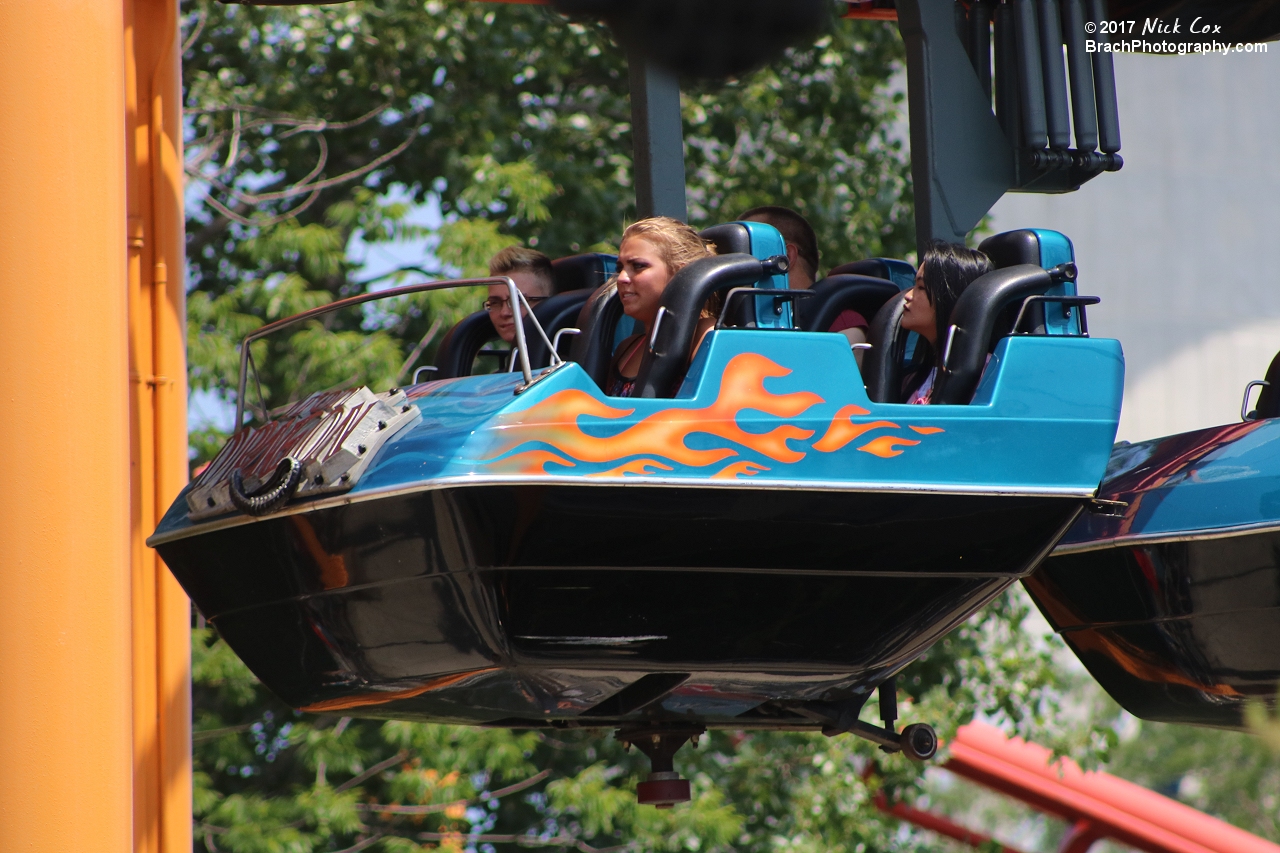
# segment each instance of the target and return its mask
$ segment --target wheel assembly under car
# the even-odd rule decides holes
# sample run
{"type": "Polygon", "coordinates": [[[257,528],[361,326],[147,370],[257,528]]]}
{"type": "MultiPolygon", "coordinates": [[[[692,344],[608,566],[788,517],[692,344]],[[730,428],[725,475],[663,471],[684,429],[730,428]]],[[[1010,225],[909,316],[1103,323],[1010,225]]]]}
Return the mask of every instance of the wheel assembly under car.
{"type": "MultiPolygon", "coordinates": [[[[702,726],[655,723],[648,725],[620,728],[615,735],[616,739],[638,749],[650,759],[651,770],[646,779],[637,785],[637,799],[640,804],[665,809],[692,799],[690,781],[681,778],[674,768],[673,757],[688,741],[696,747],[698,739],[707,730],[702,726]]],[[[891,676],[878,687],[879,704],[883,728],[855,719],[842,721],[839,714],[825,715],[818,711],[806,708],[806,715],[824,722],[823,733],[828,736],[850,733],[879,745],[882,751],[889,753],[900,752],[909,759],[922,762],[932,759],[937,753],[939,742],[934,728],[926,723],[914,723],[906,726],[899,732],[894,729],[897,718],[896,676],[891,676]]]]}

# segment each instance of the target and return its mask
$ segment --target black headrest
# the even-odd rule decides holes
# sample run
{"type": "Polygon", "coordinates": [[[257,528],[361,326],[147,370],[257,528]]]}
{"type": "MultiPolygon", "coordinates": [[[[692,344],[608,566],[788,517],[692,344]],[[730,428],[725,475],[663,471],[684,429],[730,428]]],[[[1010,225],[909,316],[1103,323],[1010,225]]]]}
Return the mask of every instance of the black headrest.
{"type": "MultiPolygon", "coordinates": [[[[574,327],[584,304],[595,289],[582,288],[577,290],[557,294],[536,305],[532,313],[550,341],[554,342],[554,335],[562,329],[574,327]]],[[[525,320],[525,336],[528,347],[531,367],[536,368],[544,367],[550,365],[550,351],[531,321],[525,320]]],[[[561,346],[561,355],[566,344],[562,339],[561,346]]]]}
{"type": "Polygon", "coordinates": [[[939,342],[945,361],[944,369],[940,369],[930,397],[930,403],[951,404],[965,404],[971,400],[981,376],[1000,315],[1006,308],[1030,296],[1044,293],[1055,284],[1054,275],[1035,264],[1019,264],[989,272],[971,283],[960,296],[952,313],[953,340],[939,342]]]}
{"type": "Polygon", "coordinates": [[[906,292],[900,292],[889,299],[872,318],[868,332],[868,341],[873,345],[863,360],[861,371],[868,395],[873,402],[886,403],[902,403],[902,388],[903,358],[908,335],[901,332],[901,322],[904,311],[906,292]]]}
{"type": "Polygon", "coordinates": [[[614,260],[614,256],[597,253],[587,253],[560,258],[552,261],[553,277],[553,292],[557,294],[584,289],[594,289],[603,285],[610,275],[610,269],[614,260]]]}
{"type": "Polygon", "coordinates": [[[673,395],[688,363],[701,310],[711,294],[739,286],[752,286],[763,279],[786,269],[785,256],[762,261],[744,252],[700,258],[688,264],[672,277],[661,296],[660,324],[656,320],[652,335],[653,345],[644,349],[633,392],[636,397],[668,397],[673,395]]]}
{"type": "Polygon", "coordinates": [[[749,229],[741,223],[734,222],[709,227],[699,232],[699,236],[715,245],[716,253],[720,255],[735,253],[751,254],[751,238],[749,229]]]}
{"type": "Polygon", "coordinates": [[[798,327],[806,331],[827,331],[840,313],[846,310],[856,311],[865,318],[871,318],[889,300],[899,292],[897,285],[884,279],[862,275],[832,275],[817,282],[811,289],[812,296],[797,300],[798,327]]]}
{"type": "Polygon", "coordinates": [[[1273,359],[1267,371],[1265,379],[1269,384],[1263,387],[1260,393],[1254,411],[1257,419],[1280,417],[1280,352],[1273,359]]]}
{"type": "Polygon", "coordinates": [[[840,275],[850,274],[888,280],[893,280],[888,266],[883,259],[874,258],[851,262],[837,266],[829,271],[828,278],[840,275]]]}
{"type": "Polygon", "coordinates": [[[572,340],[569,360],[576,362],[603,390],[607,382],[609,365],[612,359],[614,332],[623,314],[621,302],[617,295],[615,284],[609,284],[592,292],[580,310],[576,325],[582,332],[572,340]]]}
{"type": "Polygon", "coordinates": [[[978,248],[991,259],[994,268],[999,269],[1020,264],[1041,265],[1041,251],[1039,238],[1034,230],[1022,229],[1002,233],[991,236],[981,242],[978,248]]]}
{"type": "Polygon", "coordinates": [[[432,379],[444,379],[470,375],[473,362],[477,354],[486,342],[498,337],[487,311],[479,311],[468,316],[455,325],[445,336],[437,352],[435,363],[437,370],[433,375],[432,379]]]}

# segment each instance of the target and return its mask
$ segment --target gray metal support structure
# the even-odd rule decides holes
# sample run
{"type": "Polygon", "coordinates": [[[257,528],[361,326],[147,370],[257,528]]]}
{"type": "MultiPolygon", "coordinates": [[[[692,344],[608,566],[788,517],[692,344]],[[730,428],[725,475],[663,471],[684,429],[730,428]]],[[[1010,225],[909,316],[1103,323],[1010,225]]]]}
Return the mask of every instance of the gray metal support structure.
{"type": "Polygon", "coordinates": [[[630,92],[634,151],[633,169],[638,218],[662,215],[687,221],[683,140],[678,79],[675,74],[633,53],[629,57],[630,92]]]}
{"type": "Polygon", "coordinates": [[[997,201],[1015,182],[1013,150],[992,111],[990,98],[984,90],[958,36],[954,0],[897,0],[899,27],[906,46],[912,170],[914,188],[917,244],[920,249],[933,237],[960,243],[997,201]]]}

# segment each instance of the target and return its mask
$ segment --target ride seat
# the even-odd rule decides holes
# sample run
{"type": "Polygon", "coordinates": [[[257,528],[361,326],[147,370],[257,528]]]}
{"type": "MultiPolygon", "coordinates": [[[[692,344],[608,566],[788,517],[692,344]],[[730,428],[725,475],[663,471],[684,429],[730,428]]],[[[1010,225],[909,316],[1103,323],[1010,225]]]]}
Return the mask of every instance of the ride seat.
{"type": "MultiPolygon", "coordinates": [[[[843,282],[850,276],[862,280],[869,278],[892,282],[894,291],[884,291],[885,295],[876,305],[874,298],[865,304],[867,311],[853,306],[853,295],[830,297],[838,309],[828,308],[817,317],[816,306],[802,305],[802,312],[814,311],[814,315],[804,327],[815,331],[828,327],[845,307],[856,310],[869,320],[868,339],[872,346],[861,364],[861,372],[870,400],[877,402],[902,402],[901,387],[906,352],[911,333],[899,334],[903,307],[903,294],[914,285],[915,268],[905,261],[885,258],[870,258],[839,265],[830,270],[827,278],[815,284],[814,291],[850,287],[844,284],[826,284],[826,282],[843,282]],[[830,319],[824,328],[821,324],[828,315],[830,319]]],[[[805,301],[812,304],[818,297],[805,301]]]]}
{"type": "Polygon", "coordinates": [[[1280,352],[1271,361],[1264,379],[1268,384],[1264,386],[1259,394],[1254,410],[1251,414],[1250,419],[1261,419],[1274,418],[1280,416],[1280,352]]]}
{"type": "Polygon", "coordinates": [[[1071,281],[1075,274],[1074,266],[1065,265],[1047,271],[1036,264],[1017,264],[992,271],[972,282],[960,296],[952,313],[950,340],[944,343],[945,361],[938,373],[930,399],[933,404],[963,404],[971,401],[987,362],[987,357],[1001,337],[1000,327],[1009,311],[1018,309],[1027,297],[1047,294],[1051,289],[1071,281]]]}
{"type": "MultiPolygon", "coordinates": [[[[1059,232],[1040,229],[1018,229],[990,236],[979,244],[979,250],[986,254],[996,270],[1022,264],[1032,264],[1046,269],[1074,261],[1074,253],[1070,241],[1059,232]]],[[[1073,315],[1076,309],[1068,309],[1066,317],[1049,319],[1046,315],[1044,303],[1037,302],[1030,305],[1024,315],[1019,332],[1035,334],[1074,333],[1079,329],[1073,315]]],[[[1014,331],[1012,327],[1021,307],[1019,303],[1007,308],[996,324],[992,346],[1000,338],[1014,331]]],[[[1065,282],[1055,295],[1076,295],[1074,282],[1065,282]]]]}
{"type": "Polygon", "coordinates": [[[602,253],[586,253],[560,258],[552,261],[553,277],[553,294],[559,294],[581,290],[591,291],[603,286],[616,269],[616,256],[602,253]]]}
{"type": "Polygon", "coordinates": [[[471,369],[476,357],[485,344],[498,337],[487,311],[482,310],[469,315],[456,324],[445,336],[437,351],[435,362],[436,369],[432,375],[431,379],[445,379],[471,375],[471,369]]]}
{"type": "Polygon", "coordinates": [[[844,310],[853,310],[865,317],[874,317],[883,305],[899,293],[898,285],[887,279],[854,274],[830,275],[815,283],[811,290],[812,296],[797,301],[798,327],[806,331],[827,331],[844,310]]]}
{"type": "MultiPolygon", "coordinates": [[[[575,327],[582,309],[595,288],[580,288],[552,296],[534,307],[532,313],[544,331],[548,339],[554,342],[555,335],[561,330],[575,327]]],[[[535,368],[548,366],[551,362],[549,350],[532,323],[525,319],[525,337],[529,350],[530,365],[535,368]]],[[[569,345],[562,337],[560,357],[564,358],[569,345]]]]}
{"type": "MultiPolygon", "coordinates": [[[[947,368],[937,379],[930,402],[942,404],[963,404],[971,400],[989,355],[1001,339],[1014,331],[1013,324],[1025,298],[1037,295],[1075,295],[1074,283],[1061,274],[1052,274],[1045,269],[1071,262],[1074,256],[1069,239],[1057,232],[1035,229],[1021,229],[991,236],[978,246],[990,258],[995,270],[970,284],[953,308],[952,323],[958,328],[947,368]]],[[[871,321],[868,337],[873,346],[863,364],[863,375],[869,397],[873,402],[904,403],[902,391],[906,338],[901,328],[904,292],[887,301],[871,321]]],[[[1067,317],[1049,323],[1042,303],[1033,303],[1025,313],[1021,332],[1037,334],[1075,334],[1077,308],[1071,308],[1067,317]]]]}
{"type": "Polygon", "coordinates": [[[622,305],[617,293],[615,284],[609,283],[590,294],[580,309],[577,320],[577,327],[582,331],[574,338],[570,348],[569,360],[576,362],[603,391],[607,382],[609,365],[613,354],[615,329],[623,314],[622,305]]]}
{"type": "Polygon", "coordinates": [[[906,343],[909,335],[901,330],[901,323],[905,305],[906,291],[901,291],[884,303],[871,319],[868,331],[868,340],[871,346],[864,359],[861,370],[869,400],[881,403],[904,403],[904,396],[902,392],[906,343]]]}
{"type": "MultiPolygon", "coordinates": [[[[582,306],[595,288],[601,286],[613,272],[616,265],[616,256],[599,253],[586,253],[552,260],[553,296],[534,306],[533,313],[551,341],[561,329],[571,327],[577,319],[582,306]]],[[[439,379],[470,375],[474,360],[486,344],[495,339],[497,334],[486,312],[481,310],[463,319],[446,335],[437,352],[433,377],[439,379]]],[[[526,319],[525,328],[531,367],[538,368],[547,366],[551,361],[548,347],[526,319]]],[[[562,350],[569,345],[562,340],[562,350]]]]}
{"type": "MultiPolygon", "coordinates": [[[[614,286],[609,285],[596,291],[585,302],[578,317],[577,326],[581,331],[570,347],[569,360],[576,362],[603,390],[607,383],[609,366],[614,350],[620,341],[619,326],[625,317],[614,286]]],[[[764,223],[731,222],[712,226],[699,232],[702,238],[714,244],[718,255],[747,254],[762,260],[785,252],[785,245],[776,229],[764,223]]],[[[769,286],[786,288],[785,275],[777,275],[768,280],[769,286]]],[[[744,326],[758,319],[744,315],[738,324],[744,326]]],[[[742,300],[743,311],[750,313],[752,306],[751,300],[742,300]]]]}
{"type": "Polygon", "coordinates": [[[644,346],[632,396],[651,398],[667,398],[675,394],[688,366],[694,345],[693,336],[698,323],[700,310],[712,294],[727,291],[735,287],[757,287],[762,282],[785,276],[785,255],[762,260],[745,252],[701,258],[688,264],[673,276],[661,295],[662,322],[652,330],[648,346],[644,346]]]}
{"type": "Polygon", "coordinates": [[[893,281],[902,290],[910,289],[914,285],[915,267],[905,261],[885,258],[870,258],[851,262],[834,267],[828,273],[828,277],[848,274],[865,276],[893,281]]]}
{"type": "Polygon", "coordinates": [[[744,222],[730,222],[709,227],[699,232],[699,236],[714,244],[717,255],[736,253],[752,254],[752,236],[750,228],[744,222]]]}

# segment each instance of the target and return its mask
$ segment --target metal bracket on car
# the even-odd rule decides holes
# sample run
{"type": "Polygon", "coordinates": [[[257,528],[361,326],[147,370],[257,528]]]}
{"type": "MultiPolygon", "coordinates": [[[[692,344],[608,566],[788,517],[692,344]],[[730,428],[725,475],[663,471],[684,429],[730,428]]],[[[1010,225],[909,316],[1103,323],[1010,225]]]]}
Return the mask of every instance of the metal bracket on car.
{"type": "Polygon", "coordinates": [[[1092,513],[1108,517],[1123,517],[1129,506],[1128,502],[1122,501],[1099,499],[1091,499],[1087,505],[1087,509],[1092,513]]]}
{"type": "Polygon", "coordinates": [[[553,366],[544,369],[541,373],[534,376],[531,381],[518,384],[514,390],[514,395],[519,395],[551,375],[566,367],[570,362],[564,360],[553,366]]]}
{"type": "Polygon", "coordinates": [[[294,498],[349,490],[354,487],[381,446],[395,434],[421,417],[420,409],[408,403],[405,393],[397,388],[378,395],[364,387],[353,390],[319,392],[298,403],[268,424],[235,432],[219,454],[195,480],[187,496],[190,520],[196,521],[238,509],[231,482],[238,476],[236,487],[243,495],[253,496],[267,483],[283,459],[292,458],[300,469],[295,486],[284,500],[272,503],[264,512],[275,511],[294,498]]]}

